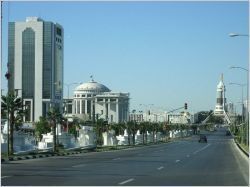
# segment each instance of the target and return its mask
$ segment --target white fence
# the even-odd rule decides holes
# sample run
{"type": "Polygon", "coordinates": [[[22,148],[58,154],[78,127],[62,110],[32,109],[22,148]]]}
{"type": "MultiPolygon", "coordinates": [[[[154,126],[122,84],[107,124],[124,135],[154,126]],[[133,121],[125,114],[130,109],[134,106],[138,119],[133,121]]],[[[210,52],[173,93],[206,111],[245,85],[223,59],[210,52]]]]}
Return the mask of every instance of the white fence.
{"type": "MultiPolygon", "coordinates": [[[[94,127],[86,126],[81,128],[77,137],[74,136],[74,135],[63,132],[59,132],[58,141],[63,147],[67,149],[81,147],[87,147],[92,146],[90,147],[96,146],[96,137],[93,128],[94,127]]],[[[44,134],[41,142],[36,142],[35,138],[31,134],[18,132],[14,132],[14,152],[29,151],[39,149],[37,150],[51,149],[53,146],[53,137],[52,133],[44,134]]],[[[133,135],[128,136],[127,130],[124,131],[124,135],[115,136],[115,132],[112,130],[102,134],[103,138],[103,146],[125,145],[129,145],[129,139],[131,145],[133,142],[133,135]]],[[[173,138],[184,137],[188,136],[192,134],[192,130],[186,130],[180,131],[169,131],[169,134],[165,135],[159,132],[155,133],[153,138],[153,133],[147,132],[147,139],[144,134],[144,141],[148,143],[155,141],[160,141],[167,137],[168,138],[173,138]]],[[[1,134],[1,152],[7,152],[7,135],[2,133],[1,134]]],[[[139,130],[138,130],[135,136],[135,144],[143,144],[143,139],[142,135],[139,130]]]]}

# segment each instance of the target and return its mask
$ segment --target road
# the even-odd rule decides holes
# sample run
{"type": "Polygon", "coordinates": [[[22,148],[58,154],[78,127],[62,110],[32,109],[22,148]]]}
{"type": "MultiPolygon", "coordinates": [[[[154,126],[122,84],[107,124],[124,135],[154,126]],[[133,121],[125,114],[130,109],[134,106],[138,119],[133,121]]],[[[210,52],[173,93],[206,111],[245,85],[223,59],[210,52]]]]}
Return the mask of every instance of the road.
{"type": "Polygon", "coordinates": [[[14,186],[48,186],[52,185],[57,186],[130,186],[135,186],[139,185],[144,186],[206,186],[221,186],[225,185],[236,186],[246,186],[249,184],[248,177],[248,159],[238,148],[235,144],[231,136],[225,136],[225,128],[219,128],[214,132],[206,132],[208,143],[198,143],[198,136],[193,136],[184,140],[180,140],[169,143],[128,149],[117,151],[84,153],[76,155],[51,157],[38,159],[14,161],[2,164],[1,181],[3,186],[9,185],[14,186]]]}

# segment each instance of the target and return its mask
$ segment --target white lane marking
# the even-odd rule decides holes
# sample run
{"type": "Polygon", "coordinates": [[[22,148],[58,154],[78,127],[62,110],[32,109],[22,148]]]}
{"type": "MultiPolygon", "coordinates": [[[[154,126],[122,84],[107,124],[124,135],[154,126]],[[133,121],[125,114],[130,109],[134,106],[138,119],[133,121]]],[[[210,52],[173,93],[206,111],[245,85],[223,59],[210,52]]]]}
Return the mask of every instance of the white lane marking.
{"type": "Polygon", "coordinates": [[[190,157],[190,155],[186,155],[186,157],[190,157]]]}
{"type": "Polygon", "coordinates": [[[1,179],[10,177],[12,176],[2,176],[1,179]]]}
{"type": "Polygon", "coordinates": [[[134,180],[135,179],[131,178],[129,179],[119,183],[121,185],[125,184],[134,180]]]}
{"type": "Polygon", "coordinates": [[[202,148],[197,150],[198,151],[193,152],[193,154],[195,154],[205,149],[211,145],[212,144],[209,144],[207,145],[202,148]]]}
{"type": "Polygon", "coordinates": [[[115,159],[111,159],[114,160],[120,160],[122,158],[113,158],[115,159]]]}
{"type": "Polygon", "coordinates": [[[156,169],[161,170],[165,167],[162,166],[156,169]]]}
{"type": "Polygon", "coordinates": [[[176,160],[175,162],[178,163],[176,162],[180,162],[180,160],[176,160]]]}
{"type": "Polygon", "coordinates": [[[76,165],[72,166],[73,168],[84,167],[87,165],[85,164],[79,164],[81,165],[76,165]]]}

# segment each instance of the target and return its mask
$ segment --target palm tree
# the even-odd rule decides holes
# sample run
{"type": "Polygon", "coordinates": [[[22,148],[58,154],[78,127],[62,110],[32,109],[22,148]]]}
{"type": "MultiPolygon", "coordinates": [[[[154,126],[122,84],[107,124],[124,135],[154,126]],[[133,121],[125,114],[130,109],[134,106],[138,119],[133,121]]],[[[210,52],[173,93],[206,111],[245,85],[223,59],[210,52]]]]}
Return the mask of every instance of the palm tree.
{"type": "Polygon", "coordinates": [[[127,127],[129,135],[133,134],[132,135],[133,146],[134,144],[135,146],[135,136],[138,129],[137,124],[135,121],[130,121],[126,124],[127,126],[127,127]]]}
{"type": "Polygon", "coordinates": [[[155,135],[159,130],[160,128],[160,124],[158,123],[153,123],[151,126],[153,134],[153,140],[154,144],[156,142],[155,139],[156,141],[155,135]]]}
{"type": "Polygon", "coordinates": [[[24,107],[23,103],[22,98],[18,97],[17,96],[13,91],[10,91],[5,97],[3,94],[2,99],[1,110],[3,114],[5,113],[7,117],[8,121],[8,126],[10,127],[10,131],[6,133],[10,133],[8,148],[9,155],[13,155],[14,151],[13,144],[14,144],[14,140],[13,136],[14,128],[18,124],[19,124],[23,121],[23,117],[25,113],[24,107]]]}
{"type": "Polygon", "coordinates": [[[69,133],[73,135],[74,135],[75,139],[77,139],[77,129],[81,128],[80,127],[80,123],[82,123],[79,118],[75,117],[74,117],[72,122],[70,124],[69,122],[68,129],[69,127],[68,132],[69,133]]]}
{"type": "Polygon", "coordinates": [[[50,122],[53,129],[53,152],[56,152],[57,150],[57,143],[56,130],[57,123],[61,122],[62,118],[62,114],[60,112],[58,108],[53,107],[51,108],[50,109],[47,114],[47,117],[50,122]]]}
{"type": "Polygon", "coordinates": [[[97,145],[101,145],[103,144],[103,140],[102,133],[108,130],[109,125],[108,125],[107,121],[104,121],[104,119],[98,119],[94,125],[94,129],[96,134],[96,141],[97,145]]]}
{"type": "MultiPolygon", "coordinates": [[[[147,122],[142,122],[141,124],[140,122],[139,129],[142,134],[143,142],[144,145],[145,143],[145,134],[147,131],[147,122]]],[[[147,141],[147,138],[146,139],[147,141]]]]}

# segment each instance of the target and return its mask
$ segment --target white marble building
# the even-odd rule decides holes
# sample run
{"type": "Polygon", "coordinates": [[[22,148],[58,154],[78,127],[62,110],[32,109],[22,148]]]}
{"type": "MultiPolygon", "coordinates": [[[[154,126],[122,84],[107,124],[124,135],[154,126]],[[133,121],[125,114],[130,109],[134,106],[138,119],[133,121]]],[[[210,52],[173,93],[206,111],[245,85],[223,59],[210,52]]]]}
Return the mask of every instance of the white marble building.
{"type": "Polygon", "coordinates": [[[194,123],[194,115],[189,113],[190,112],[179,112],[181,113],[177,113],[169,114],[167,115],[168,121],[169,122],[173,124],[189,124],[194,123]]]}
{"type": "Polygon", "coordinates": [[[73,109],[68,111],[67,117],[75,116],[86,121],[94,121],[98,119],[102,119],[106,120],[110,123],[115,123],[124,122],[128,121],[129,115],[129,93],[113,92],[105,86],[92,80],[90,82],[84,83],[80,85],[75,88],[74,95],[73,99],[67,99],[68,104],[65,105],[73,109]]]}

